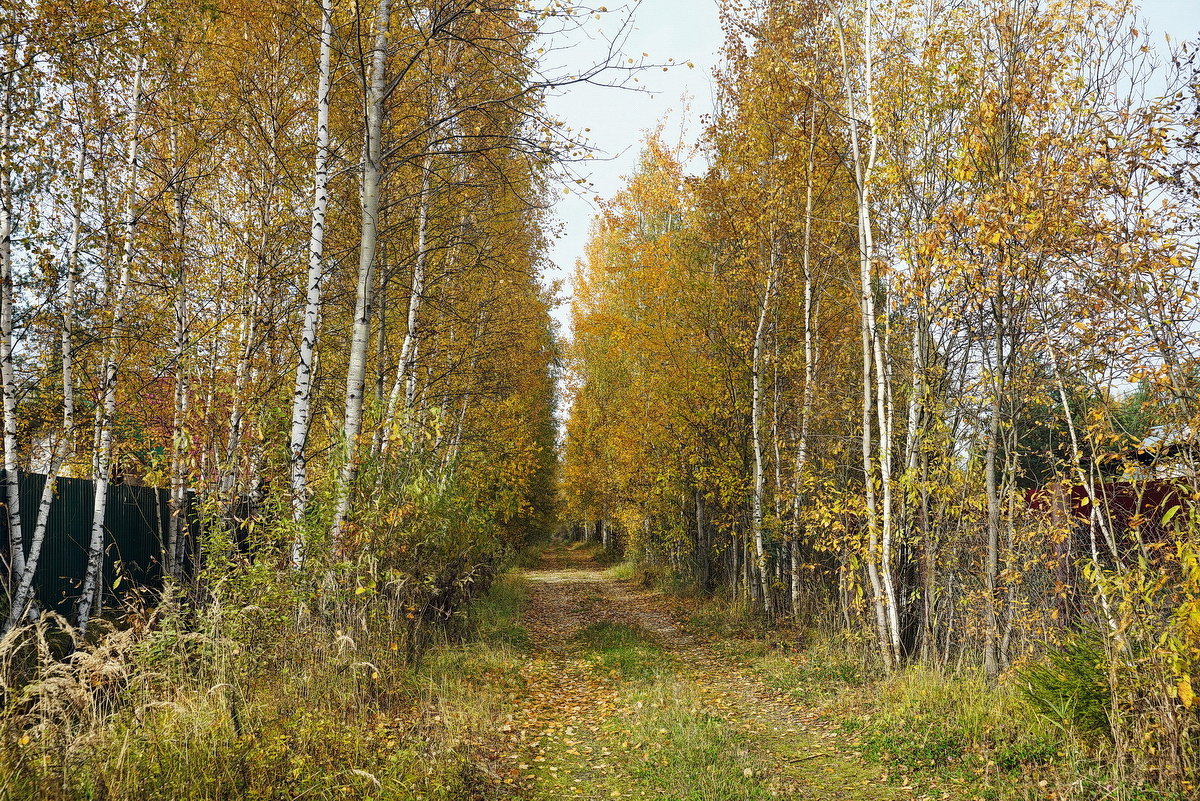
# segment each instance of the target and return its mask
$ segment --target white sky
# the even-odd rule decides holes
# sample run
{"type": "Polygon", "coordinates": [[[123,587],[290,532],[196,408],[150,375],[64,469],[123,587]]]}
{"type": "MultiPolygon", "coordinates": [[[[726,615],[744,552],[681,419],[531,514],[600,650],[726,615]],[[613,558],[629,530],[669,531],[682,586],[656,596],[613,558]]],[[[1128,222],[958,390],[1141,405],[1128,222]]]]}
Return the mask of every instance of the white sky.
{"type": "MultiPolygon", "coordinates": [[[[583,165],[577,171],[591,182],[591,186],[579,186],[570,194],[559,196],[555,212],[564,229],[551,250],[552,267],[545,279],[564,281],[563,298],[570,298],[569,280],[576,260],[582,255],[591,218],[596,211],[594,197],[612,197],[637,164],[641,137],[667,116],[669,135],[676,136],[683,123],[687,141],[695,141],[700,131],[699,118],[712,108],[712,76],[723,40],[715,0],[642,0],[634,15],[633,28],[624,51],[637,59],[645,51],[649,62],[664,63],[673,58],[680,66],[692,61],[694,69],[681,66],[665,72],[654,68],[641,73],[639,86],[649,91],[636,93],[619,89],[579,86],[550,99],[550,112],[577,130],[591,128],[587,135],[608,159],[583,165]],[[681,98],[688,95],[691,108],[684,120],[681,98]]],[[[1196,39],[1200,32],[1200,0],[1143,0],[1142,11],[1150,30],[1177,40],[1196,39]]],[[[565,63],[584,64],[603,54],[603,38],[598,36],[591,40],[581,40],[572,51],[562,53],[557,59],[565,63]]],[[[621,16],[621,0],[613,0],[598,27],[612,31],[621,16]]],[[[565,303],[554,313],[565,333],[569,333],[569,313],[565,303]]]]}
{"type": "MultiPolygon", "coordinates": [[[[592,185],[575,187],[570,195],[559,194],[555,212],[564,229],[550,252],[554,267],[545,278],[564,281],[563,297],[570,298],[569,280],[577,258],[582,255],[591,218],[596,212],[595,197],[610,198],[623,186],[623,176],[630,175],[637,163],[643,133],[654,128],[663,116],[672,113],[671,134],[677,134],[681,120],[682,97],[690,96],[688,140],[694,142],[699,132],[699,117],[712,108],[711,78],[723,40],[715,0],[642,0],[636,11],[625,52],[636,59],[648,52],[647,63],[668,63],[671,58],[679,65],[664,72],[660,69],[648,69],[639,74],[639,92],[579,85],[550,100],[550,112],[576,130],[590,129],[587,135],[600,150],[596,161],[576,166],[576,171],[592,185]]],[[[564,52],[558,60],[571,63],[586,63],[603,55],[604,41],[599,37],[591,41],[581,41],[573,52],[564,52]]],[[[620,9],[633,5],[616,0],[608,5],[610,12],[595,24],[611,34],[624,15],[620,9]]],[[[554,314],[566,333],[569,313],[565,303],[554,314]]]]}

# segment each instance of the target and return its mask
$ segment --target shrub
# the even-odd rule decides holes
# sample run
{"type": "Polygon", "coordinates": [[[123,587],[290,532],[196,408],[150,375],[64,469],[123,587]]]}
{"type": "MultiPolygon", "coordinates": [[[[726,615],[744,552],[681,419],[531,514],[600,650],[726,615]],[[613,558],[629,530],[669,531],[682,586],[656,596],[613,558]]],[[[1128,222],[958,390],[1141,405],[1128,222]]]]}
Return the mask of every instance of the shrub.
{"type": "Polygon", "coordinates": [[[1038,712],[1056,724],[1093,739],[1110,736],[1110,720],[1113,701],[1106,664],[1107,658],[1104,641],[1094,628],[1083,628],[1072,633],[1058,646],[1051,649],[1041,658],[1018,671],[1019,686],[1023,694],[1038,712]]]}

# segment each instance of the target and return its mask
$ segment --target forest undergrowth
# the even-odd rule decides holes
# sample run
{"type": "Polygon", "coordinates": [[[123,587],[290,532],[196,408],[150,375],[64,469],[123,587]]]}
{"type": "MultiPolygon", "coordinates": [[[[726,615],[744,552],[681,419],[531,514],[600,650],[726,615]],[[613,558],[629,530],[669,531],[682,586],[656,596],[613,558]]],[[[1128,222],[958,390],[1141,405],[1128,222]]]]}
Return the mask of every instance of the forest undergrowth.
{"type": "Polygon", "coordinates": [[[214,589],[209,605],[192,609],[167,603],[150,612],[129,610],[123,619],[96,626],[85,641],[61,618],[47,614],[34,626],[16,630],[0,641],[0,677],[8,704],[0,740],[0,798],[25,799],[467,799],[484,797],[501,714],[520,690],[516,665],[527,640],[515,618],[523,599],[520,581],[504,576],[432,639],[416,664],[405,655],[404,612],[357,580],[326,576],[330,586],[315,604],[300,603],[305,588],[286,574],[249,568],[214,589]],[[236,598],[239,590],[254,586],[253,600],[236,598]]]}
{"type": "Polygon", "coordinates": [[[776,798],[889,800],[894,799],[1183,799],[1138,787],[1106,757],[1112,746],[1079,724],[1056,720],[1030,696],[1038,665],[1019,666],[994,685],[971,667],[913,667],[886,674],[869,645],[826,626],[769,625],[746,604],[653,587],[655,577],[627,562],[605,567],[592,545],[527,549],[506,560],[510,568],[428,640],[415,663],[404,654],[403,613],[356,576],[328,577],[321,603],[299,604],[299,578],[249,567],[215,588],[207,607],[163,606],[96,626],[85,640],[52,614],[0,640],[0,676],[8,704],[0,753],[0,798],[27,799],[512,799],[611,798],[746,801],[776,798]],[[246,585],[258,588],[253,604],[237,596],[246,585]]]}
{"type": "Polygon", "coordinates": [[[641,576],[681,595],[692,608],[684,625],[699,636],[705,637],[763,682],[807,707],[847,737],[850,747],[870,763],[881,766],[885,780],[922,798],[1009,799],[1056,799],[1060,801],[1124,799],[1184,801],[1188,791],[1173,793],[1155,786],[1152,773],[1139,775],[1114,756],[1108,708],[1097,707],[1098,697],[1108,703],[1105,659],[1098,638],[1089,648],[1067,645],[1018,663],[997,682],[988,681],[979,665],[912,665],[890,673],[884,670],[870,641],[826,622],[802,627],[788,621],[769,623],[752,605],[729,597],[689,598],[692,592],[625,562],[619,569],[620,575],[641,576]]]}

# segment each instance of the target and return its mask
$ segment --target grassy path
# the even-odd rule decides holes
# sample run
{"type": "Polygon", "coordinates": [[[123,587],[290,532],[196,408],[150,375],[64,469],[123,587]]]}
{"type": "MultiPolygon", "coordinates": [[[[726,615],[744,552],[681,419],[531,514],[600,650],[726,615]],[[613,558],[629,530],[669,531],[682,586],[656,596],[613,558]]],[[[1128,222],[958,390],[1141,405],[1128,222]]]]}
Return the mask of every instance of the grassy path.
{"type": "Polygon", "coordinates": [[[533,649],[520,669],[526,690],[504,728],[505,743],[498,765],[503,797],[531,799],[675,799],[679,801],[748,801],[772,798],[881,801],[914,797],[912,793],[883,781],[879,767],[865,765],[847,747],[841,735],[813,712],[769,687],[716,644],[691,634],[679,625],[671,598],[609,577],[583,552],[559,546],[546,552],[537,568],[524,571],[529,595],[522,619],[533,649]]]}

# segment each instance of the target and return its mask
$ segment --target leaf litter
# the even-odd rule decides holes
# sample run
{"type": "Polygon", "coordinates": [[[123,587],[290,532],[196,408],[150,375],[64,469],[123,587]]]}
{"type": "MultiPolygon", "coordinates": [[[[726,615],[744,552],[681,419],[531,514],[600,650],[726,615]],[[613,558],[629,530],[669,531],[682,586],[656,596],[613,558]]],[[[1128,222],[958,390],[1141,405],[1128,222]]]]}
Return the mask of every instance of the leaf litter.
{"type": "Polygon", "coordinates": [[[681,601],[606,575],[586,550],[559,546],[546,551],[539,566],[522,571],[529,593],[522,617],[532,648],[520,668],[523,693],[515,698],[509,719],[503,725],[493,797],[509,799],[677,799],[681,801],[744,801],[783,799],[887,801],[919,797],[912,788],[890,785],[879,767],[865,764],[833,721],[764,682],[717,643],[692,634],[680,625],[681,601]]]}

